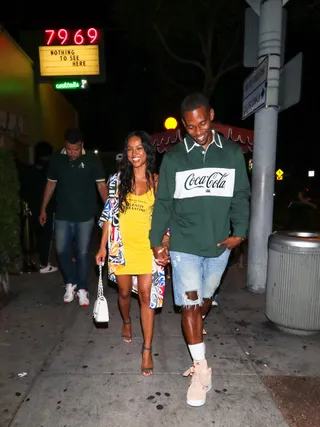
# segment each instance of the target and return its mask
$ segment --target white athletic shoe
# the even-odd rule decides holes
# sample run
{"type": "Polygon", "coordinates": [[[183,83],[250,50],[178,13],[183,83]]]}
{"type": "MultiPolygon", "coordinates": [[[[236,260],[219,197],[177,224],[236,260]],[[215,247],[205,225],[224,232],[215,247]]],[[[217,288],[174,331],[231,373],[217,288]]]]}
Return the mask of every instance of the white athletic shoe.
{"type": "Polygon", "coordinates": [[[57,271],[58,269],[59,268],[52,266],[49,262],[48,265],[45,267],[40,267],[39,273],[40,272],[42,274],[53,273],[57,271]]]}
{"type": "Polygon", "coordinates": [[[80,306],[84,307],[89,305],[89,293],[84,289],[80,289],[77,294],[79,303],[80,306]]]}
{"type": "Polygon", "coordinates": [[[74,298],[76,293],[76,289],[77,285],[67,284],[66,285],[66,291],[64,295],[64,301],[65,303],[69,303],[73,301],[74,298]]]}

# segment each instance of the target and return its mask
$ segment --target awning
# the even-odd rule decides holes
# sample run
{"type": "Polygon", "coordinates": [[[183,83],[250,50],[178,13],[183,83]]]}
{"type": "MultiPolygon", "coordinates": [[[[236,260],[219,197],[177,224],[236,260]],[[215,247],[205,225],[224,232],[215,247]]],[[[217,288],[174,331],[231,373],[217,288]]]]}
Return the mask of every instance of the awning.
{"type": "MultiPolygon", "coordinates": [[[[253,150],[253,139],[254,131],[222,124],[214,121],[212,126],[217,132],[222,134],[224,137],[237,143],[240,145],[244,153],[246,153],[253,150]]],[[[154,134],[151,137],[152,144],[156,146],[156,148],[159,153],[163,153],[169,151],[177,143],[183,141],[184,133],[179,127],[178,129],[165,131],[165,132],[154,134]]]]}

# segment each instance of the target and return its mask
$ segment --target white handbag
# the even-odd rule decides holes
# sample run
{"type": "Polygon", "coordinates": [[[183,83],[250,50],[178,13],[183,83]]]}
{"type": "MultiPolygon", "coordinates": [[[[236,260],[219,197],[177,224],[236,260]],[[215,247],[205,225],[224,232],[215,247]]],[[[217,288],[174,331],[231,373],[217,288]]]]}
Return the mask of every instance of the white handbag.
{"type": "Polygon", "coordinates": [[[99,274],[98,287],[97,298],[94,305],[93,312],[93,317],[95,322],[100,323],[104,323],[109,322],[109,312],[108,307],[107,300],[104,295],[103,283],[102,278],[102,263],[99,263],[99,274]]]}

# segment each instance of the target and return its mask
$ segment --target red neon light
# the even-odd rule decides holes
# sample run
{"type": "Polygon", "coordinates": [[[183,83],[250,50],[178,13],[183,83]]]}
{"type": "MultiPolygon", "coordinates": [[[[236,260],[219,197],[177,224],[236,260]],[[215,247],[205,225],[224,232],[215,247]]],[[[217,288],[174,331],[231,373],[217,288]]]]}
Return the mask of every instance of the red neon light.
{"type": "Polygon", "coordinates": [[[96,40],[98,36],[98,33],[96,29],[94,28],[90,28],[89,30],[88,28],[87,34],[90,39],[90,44],[94,43],[96,40]]]}
{"type": "Polygon", "coordinates": [[[80,45],[84,43],[84,37],[82,35],[82,31],[80,28],[75,34],[73,39],[75,43],[75,44],[80,45]]]}
{"type": "Polygon", "coordinates": [[[55,32],[55,30],[52,30],[48,29],[50,30],[45,30],[45,33],[50,35],[49,36],[49,37],[46,43],[48,45],[50,45],[54,36],[55,32]]]}
{"type": "Polygon", "coordinates": [[[68,34],[67,30],[63,29],[59,29],[58,34],[58,36],[61,41],[61,45],[65,44],[68,38],[68,34]]]}
{"type": "Polygon", "coordinates": [[[56,30],[49,29],[45,30],[46,38],[46,42],[45,40],[46,45],[58,44],[63,45],[67,43],[70,44],[80,45],[85,44],[95,44],[99,36],[98,30],[94,28],[89,28],[84,34],[82,29],[72,31],[61,28],[62,29],[56,30]]]}

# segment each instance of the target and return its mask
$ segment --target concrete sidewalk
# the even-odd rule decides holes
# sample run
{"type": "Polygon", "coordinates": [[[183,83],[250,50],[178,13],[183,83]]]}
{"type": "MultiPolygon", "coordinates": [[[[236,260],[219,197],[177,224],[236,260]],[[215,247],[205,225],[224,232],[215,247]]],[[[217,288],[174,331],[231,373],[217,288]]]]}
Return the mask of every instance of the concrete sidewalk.
{"type": "MultiPolygon", "coordinates": [[[[127,344],[121,340],[121,321],[117,306],[117,297],[115,289],[107,288],[107,294],[111,318],[108,329],[97,329],[92,322],[92,306],[81,309],[75,301],[69,305],[63,304],[60,273],[41,275],[37,273],[13,278],[12,285],[19,295],[0,311],[1,328],[0,335],[0,427],[123,427],[192,426],[196,425],[222,427],[280,427],[296,424],[287,424],[264,380],[274,376],[317,376],[320,342],[319,337],[299,337],[286,335],[271,328],[264,317],[264,296],[251,294],[237,286],[231,286],[233,273],[235,283],[242,274],[235,265],[220,295],[220,308],[212,310],[206,321],[206,335],[207,357],[213,369],[213,389],[208,393],[206,405],[200,408],[191,408],[186,405],[185,400],[189,380],[181,375],[192,364],[181,333],[180,316],[173,309],[171,288],[167,287],[164,307],[156,319],[153,353],[155,367],[153,376],[145,378],[140,374],[141,348],[142,344],[137,301],[132,298],[133,343],[127,344]],[[18,373],[28,373],[20,379],[18,373]]],[[[90,278],[91,302],[93,303],[97,280],[93,271],[90,278]]]]}

